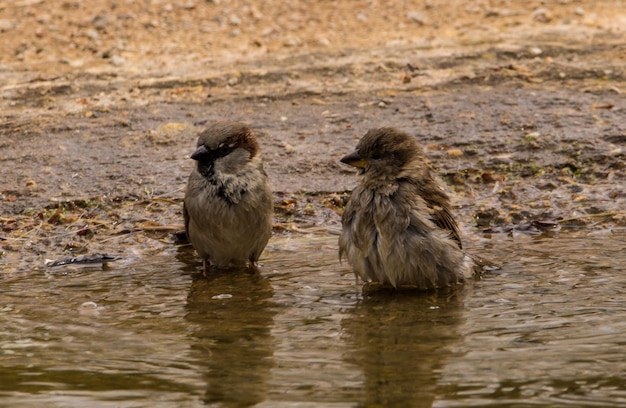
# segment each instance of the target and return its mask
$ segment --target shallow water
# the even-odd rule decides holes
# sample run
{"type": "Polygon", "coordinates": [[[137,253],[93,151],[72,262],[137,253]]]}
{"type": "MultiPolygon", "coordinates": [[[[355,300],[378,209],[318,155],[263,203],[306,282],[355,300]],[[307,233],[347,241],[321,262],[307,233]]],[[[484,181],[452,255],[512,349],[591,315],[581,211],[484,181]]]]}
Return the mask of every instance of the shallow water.
{"type": "Polygon", "coordinates": [[[489,406],[626,406],[626,273],[626,233],[587,232],[550,237],[494,235],[469,244],[502,263],[503,268],[453,293],[429,294],[381,293],[364,296],[347,265],[338,264],[336,238],[275,239],[270,244],[259,277],[243,271],[216,273],[209,279],[199,276],[197,262],[189,251],[174,248],[143,261],[118,261],[107,267],[72,267],[6,276],[0,284],[0,406],[96,407],[297,406],[429,406],[444,407],[489,406]]]}

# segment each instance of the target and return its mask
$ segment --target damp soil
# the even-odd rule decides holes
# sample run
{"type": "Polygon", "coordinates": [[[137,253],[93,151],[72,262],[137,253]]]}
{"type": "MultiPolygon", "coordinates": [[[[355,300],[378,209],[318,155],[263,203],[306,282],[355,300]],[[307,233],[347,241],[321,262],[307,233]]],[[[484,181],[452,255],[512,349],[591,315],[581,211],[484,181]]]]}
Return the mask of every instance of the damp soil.
{"type": "Polygon", "coordinates": [[[454,209],[468,241],[480,241],[482,234],[516,233],[551,234],[563,228],[622,229],[626,226],[626,43],[624,39],[626,12],[621,1],[463,2],[426,1],[410,5],[400,1],[370,2],[191,1],[181,4],[162,2],[49,2],[26,0],[0,4],[0,258],[5,273],[38,269],[46,258],[98,253],[140,258],[175,244],[182,225],[181,202],[197,133],[206,123],[217,120],[245,120],[258,132],[266,167],[275,191],[275,235],[337,234],[341,211],[356,181],[354,173],[337,163],[340,157],[353,149],[360,136],[373,127],[394,126],[412,134],[425,146],[432,168],[451,195],[454,209]]]}

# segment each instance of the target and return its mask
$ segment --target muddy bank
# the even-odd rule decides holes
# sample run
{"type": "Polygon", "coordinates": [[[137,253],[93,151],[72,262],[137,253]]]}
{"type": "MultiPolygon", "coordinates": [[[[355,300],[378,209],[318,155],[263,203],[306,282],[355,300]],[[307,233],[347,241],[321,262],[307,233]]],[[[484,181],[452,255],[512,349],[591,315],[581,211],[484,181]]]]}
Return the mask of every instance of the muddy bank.
{"type": "Polygon", "coordinates": [[[250,112],[234,116],[254,124],[263,134],[261,138],[267,168],[276,192],[276,232],[287,233],[302,231],[324,233],[338,229],[341,209],[355,181],[355,174],[337,164],[338,157],[351,150],[367,128],[387,124],[411,131],[426,147],[434,169],[451,192],[460,223],[477,233],[489,227],[499,232],[535,221],[554,221],[547,229],[558,226],[624,226],[624,141],[623,100],[612,92],[580,93],[569,90],[545,90],[524,86],[510,86],[505,89],[478,89],[467,84],[455,87],[454,99],[445,91],[388,93],[373,98],[371,94],[319,96],[300,95],[271,99],[264,97],[200,104],[155,104],[146,110],[101,112],[94,117],[76,117],[61,128],[45,128],[19,139],[5,138],[5,151],[12,150],[16,156],[5,157],[4,174],[11,172],[3,191],[3,226],[5,259],[30,254],[34,259],[64,252],[80,253],[97,251],[124,253],[140,244],[149,251],[171,241],[171,233],[180,228],[182,191],[192,162],[187,158],[195,139],[195,132],[205,120],[218,119],[236,107],[239,112],[250,112]],[[613,104],[610,110],[601,104],[613,104]]]}

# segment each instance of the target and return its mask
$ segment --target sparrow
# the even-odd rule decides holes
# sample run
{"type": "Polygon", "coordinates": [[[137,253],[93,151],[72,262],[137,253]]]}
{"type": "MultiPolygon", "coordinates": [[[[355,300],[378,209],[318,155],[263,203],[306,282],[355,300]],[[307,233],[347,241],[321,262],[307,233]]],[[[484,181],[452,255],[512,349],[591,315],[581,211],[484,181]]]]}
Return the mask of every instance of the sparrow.
{"type": "Polygon", "coordinates": [[[357,168],[360,174],[360,182],[351,195],[342,216],[342,230],[339,240],[339,259],[346,257],[356,276],[366,282],[375,282],[384,286],[416,288],[422,290],[429,290],[457,285],[475,274],[474,260],[463,252],[458,225],[452,215],[448,196],[431,175],[423,149],[411,136],[394,128],[384,127],[369,130],[358,143],[355,151],[341,158],[341,162],[357,168]]]}
{"type": "Polygon", "coordinates": [[[263,168],[258,141],[254,132],[245,123],[233,122],[219,122],[211,125],[199,134],[196,151],[190,157],[197,162],[189,177],[183,205],[183,212],[186,232],[194,248],[203,261],[203,269],[205,276],[209,267],[248,266],[256,270],[256,263],[271,236],[273,207],[272,193],[267,175],[263,168]]]}

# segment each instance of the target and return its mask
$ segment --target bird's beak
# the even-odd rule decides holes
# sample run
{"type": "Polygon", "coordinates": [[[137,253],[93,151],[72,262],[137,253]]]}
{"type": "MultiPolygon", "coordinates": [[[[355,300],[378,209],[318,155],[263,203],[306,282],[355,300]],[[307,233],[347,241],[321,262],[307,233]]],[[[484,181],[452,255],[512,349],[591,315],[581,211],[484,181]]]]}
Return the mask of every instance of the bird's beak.
{"type": "Polygon", "coordinates": [[[365,168],[368,163],[365,159],[361,158],[357,151],[355,151],[340,159],[341,162],[348,165],[361,169],[365,168]]]}
{"type": "Polygon", "coordinates": [[[209,152],[207,148],[203,145],[202,145],[197,148],[197,150],[189,157],[194,160],[199,160],[209,152]]]}

